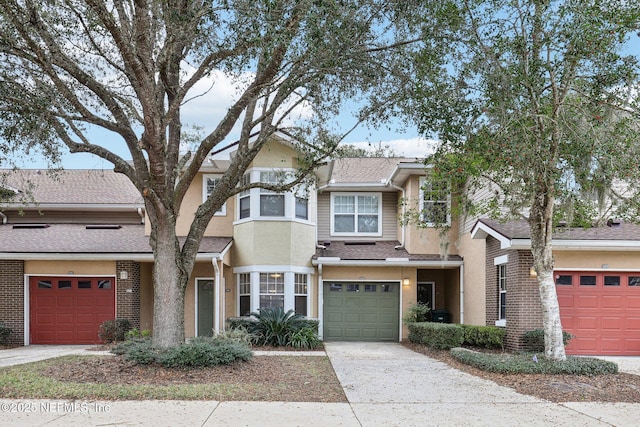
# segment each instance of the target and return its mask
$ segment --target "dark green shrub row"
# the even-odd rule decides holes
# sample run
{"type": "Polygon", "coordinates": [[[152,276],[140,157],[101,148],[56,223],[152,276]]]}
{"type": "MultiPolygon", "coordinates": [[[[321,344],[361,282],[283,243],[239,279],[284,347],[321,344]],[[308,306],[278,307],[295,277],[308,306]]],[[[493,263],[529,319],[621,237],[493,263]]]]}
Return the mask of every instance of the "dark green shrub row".
{"type": "Polygon", "coordinates": [[[227,323],[230,330],[235,330],[244,329],[249,333],[254,343],[260,345],[283,346],[290,346],[298,348],[309,349],[320,347],[320,341],[317,334],[319,321],[305,318],[291,310],[286,312],[281,308],[265,308],[253,313],[250,317],[239,317],[227,319],[227,323]]]}
{"type": "Polygon", "coordinates": [[[510,354],[493,354],[478,352],[462,348],[453,348],[450,353],[457,360],[468,365],[490,372],[509,374],[560,374],[583,375],[591,376],[605,374],[614,374],[618,372],[618,367],[615,363],[595,358],[583,357],[568,357],[566,361],[560,362],[549,360],[540,355],[528,353],[510,354]]]}
{"type": "Polygon", "coordinates": [[[140,338],[126,341],[113,348],[111,351],[116,354],[121,355],[127,360],[143,365],[156,364],[171,368],[200,367],[214,366],[222,364],[229,364],[237,360],[248,361],[253,356],[248,343],[235,339],[208,337],[198,337],[184,344],[166,349],[159,349],[153,346],[151,340],[147,338],[140,338]]]}
{"type": "Polygon", "coordinates": [[[462,327],[464,335],[464,340],[463,344],[469,346],[489,348],[504,348],[504,341],[506,333],[505,328],[489,326],[459,325],[462,327]]]}
{"type": "Polygon", "coordinates": [[[12,329],[6,326],[4,323],[0,322],[0,344],[3,345],[7,344],[9,339],[10,334],[12,333],[12,329]]]}
{"type": "Polygon", "coordinates": [[[124,318],[116,318],[116,319],[105,321],[99,327],[98,335],[101,340],[105,344],[124,341],[126,336],[127,332],[131,330],[132,326],[129,320],[124,318]]]}
{"type": "MultiPolygon", "coordinates": [[[[526,351],[533,352],[543,352],[545,348],[544,339],[544,330],[540,329],[535,329],[537,330],[527,331],[522,335],[522,339],[525,346],[526,351]]],[[[565,345],[574,337],[570,333],[563,331],[563,341],[565,345]]]]}
{"type": "Polygon", "coordinates": [[[428,322],[421,322],[417,323],[411,323],[407,325],[409,330],[408,340],[412,342],[422,344],[434,349],[450,349],[462,345],[464,341],[464,330],[460,325],[428,322]]]}

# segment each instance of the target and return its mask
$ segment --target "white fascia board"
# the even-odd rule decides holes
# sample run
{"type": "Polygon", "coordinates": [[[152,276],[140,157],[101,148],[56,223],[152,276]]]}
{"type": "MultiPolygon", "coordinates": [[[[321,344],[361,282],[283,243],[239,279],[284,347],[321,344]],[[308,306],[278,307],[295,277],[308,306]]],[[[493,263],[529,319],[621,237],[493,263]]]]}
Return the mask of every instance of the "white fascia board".
{"type": "Polygon", "coordinates": [[[553,250],[583,250],[590,251],[588,250],[605,251],[632,251],[636,250],[640,251],[640,240],[623,241],[607,240],[557,240],[552,242],[553,250]]]}
{"type": "MultiPolygon", "coordinates": [[[[144,254],[146,253],[0,253],[0,260],[39,260],[62,261],[126,261],[153,262],[154,258],[152,253],[144,254]]],[[[209,261],[215,257],[220,257],[220,253],[199,253],[196,257],[196,261],[209,261]]]]}
{"type": "Polygon", "coordinates": [[[320,258],[312,260],[312,265],[335,266],[355,266],[378,267],[400,266],[405,267],[459,267],[463,265],[463,261],[419,261],[397,262],[389,262],[385,260],[337,260],[335,261],[320,258]]]}
{"type": "Polygon", "coordinates": [[[350,191],[355,192],[364,191],[362,190],[370,191],[374,190],[382,192],[388,192],[392,190],[387,186],[385,181],[384,183],[380,182],[381,183],[329,183],[321,188],[322,189],[339,192],[350,191]]]}
{"type": "Polygon", "coordinates": [[[11,204],[4,204],[5,208],[18,209],[30,209],[47,210],[52,209],[66,211],[86,210],[97,211],[123,211],[136,210],[140,208],[144,209],[144,204],[55,204],[41,203],[36,205],[32,204],[18,204],[15,203],[11,204]]]}
{"type": "Polygon", "coordinates": [[[487,236],[491,236],[499,241],[502,249],[507,249],[513,247],[513,241],[480,221],[478,221],[472,230],[471,235],[472,239],[486,239],[487,236]]]}

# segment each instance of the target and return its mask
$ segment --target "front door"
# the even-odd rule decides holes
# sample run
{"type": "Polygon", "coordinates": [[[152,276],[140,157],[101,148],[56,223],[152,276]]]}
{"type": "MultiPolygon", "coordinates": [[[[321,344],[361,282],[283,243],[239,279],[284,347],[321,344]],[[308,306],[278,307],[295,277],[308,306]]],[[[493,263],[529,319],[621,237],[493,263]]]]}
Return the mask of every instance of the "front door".
{"type": "Polygon", "coordinates": [[[211,279],[196,279],[197,295],[197,336],[213,336],[214,320],[214,281],[211,279]]]}
{"type": "Polygon", "coordinates": [[[417,283],[417,302],[428,305],[431,310],[435,309],[434,304],[434,282],[430,282],[426,283],[417,283]]]}

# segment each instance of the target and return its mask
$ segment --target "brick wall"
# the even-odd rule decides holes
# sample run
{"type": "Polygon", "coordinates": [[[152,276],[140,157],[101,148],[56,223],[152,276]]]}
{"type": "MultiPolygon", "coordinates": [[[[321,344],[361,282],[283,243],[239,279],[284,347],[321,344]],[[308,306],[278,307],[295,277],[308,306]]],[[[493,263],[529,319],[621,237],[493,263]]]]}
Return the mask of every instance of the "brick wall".
{"type": "Polygon", "coordinates": [[[530,277],[530,268],[533,264],[533,258],[530,251],[522,250],[518,251],[512,250],[500,249],[500,242],[494,238],[489,236],[486,241],[486,324],[493,326],[498,319],[498,309],[499,293],[497,277],[497,268],[494,264],[494,259],[500,256],[508,255],[508,262],[506,268],[507,291],[506,298],[506,349],[511,350],[523,350],[522,334],[529,330],[542,328],[542,310],[539,295],[537,279],[530,277]]]}
{"type": "Polygon", "coordinates": [[[131,261],[116,261],[117,286],[116,290],[117,294],[116,311],[116,317],[121,318],[125,318],[129,320],[134,328],[140,329],[140,263],[131,261]],[[127,271],[128,279],[120,279],[120,271],[127,271]]]}
{"type": "Polygon", "coordinates": [[[542,328],[543,323],[542,314],[542,308],[540,300],[537,278],[530,276],[530,269],[533,264],[533,257],[531,251],[520,250],[514,253],[513,262],[510,256],[509,265],[513,264],[510,273],[512,274],[511,279],[508,275],[507,302],[507,348],[510,350],[523,350],[522,335],[525,331],[542,328]]]}
{"type": "Polygon", "coordinates": [[[13,330],[9,338],[9,343],[16,345],[24,345],[24,262],[17,260],[9,260],[5,261],[0,261],[0,321],[13,330]]]}

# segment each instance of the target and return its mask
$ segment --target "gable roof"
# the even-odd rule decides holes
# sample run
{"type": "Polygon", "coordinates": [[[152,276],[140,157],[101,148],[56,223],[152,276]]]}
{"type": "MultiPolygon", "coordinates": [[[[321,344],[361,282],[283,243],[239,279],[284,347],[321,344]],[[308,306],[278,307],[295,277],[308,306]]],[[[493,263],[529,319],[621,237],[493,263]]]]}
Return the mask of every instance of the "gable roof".
{"type": "MultiPolygon", "coordinates": [[[[586,250],[640,250],[640,225],[631,223],[615,222],[610,225],[586,228],[556,227],[552,239],[553,249],[566,250],[577,249],[586,250]]],[[[484,239],[490,235],[500,241],[502,249],[510,248],[517,249],[531,249],[530,229],[526,220],[502,222],[490,219],[478,219],[471,232],[472,239],[484,239]]]]}
{"type": "Polygon", "coordinates": [[[88,205],[98,206],[143,207],[142,197],[136,188],[126,176],[110,170],[94,170],[63,170],[54,173],[38,170],[21,170],[0,172],[4,177],[3,182],[20,193],[11,199],[10,205],[33,205],[32,200],[41,207],[45,207],[53,205],[60,208],[88,205]]]}

